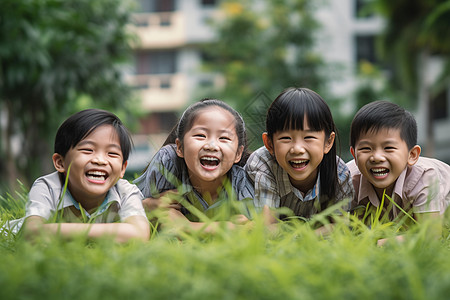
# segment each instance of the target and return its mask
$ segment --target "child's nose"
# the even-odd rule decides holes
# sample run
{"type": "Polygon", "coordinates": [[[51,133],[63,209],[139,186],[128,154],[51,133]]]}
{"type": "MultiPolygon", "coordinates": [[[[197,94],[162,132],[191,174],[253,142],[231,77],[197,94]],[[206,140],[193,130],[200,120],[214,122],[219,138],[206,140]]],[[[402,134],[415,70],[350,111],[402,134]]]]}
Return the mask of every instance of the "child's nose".
{"type": "Polygon", "coordinates": [[[92,162],[96,164],[102,165],[107,164],[107,162],[104,156],[105,155],[98,154],[93,158],[92,162]]]}
{"type": "Polygon", "coordinates": [[[293,154],[300,154],[305,152],[305,149],[303,144],[299,142],[296,142],[289,151],[293,154]]]}
{"type": "Polygon", "coordinates": [[[370,158],[370,161],[374,163],[379,162],[381,162],[385,160],[385,158],[383,154],[382,155],[381,151],[377,151],[373,152],[373,153],[370,158]]]}
{"type": "Polygon", "coordinates": [[[203,147],[206,150],[213,151],[217,151],[218,149],[217,143],[214,142],[216,141],[211,141],[213,140],[206,142],[203,147]]]}

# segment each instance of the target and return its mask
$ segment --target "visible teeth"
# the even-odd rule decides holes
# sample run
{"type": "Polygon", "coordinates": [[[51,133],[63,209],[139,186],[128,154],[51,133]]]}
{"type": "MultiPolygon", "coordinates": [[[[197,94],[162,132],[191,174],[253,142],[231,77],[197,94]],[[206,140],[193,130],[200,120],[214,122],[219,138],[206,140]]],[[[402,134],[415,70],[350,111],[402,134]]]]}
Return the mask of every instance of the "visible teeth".
{"type": "Polygon", "coordinates": [[[290,162],[297,164],[305,163],[309,160],[293,160],[290,162]]]}
{"type": "Polygon", "coordinates": [[[103,181],[106,180],[107,176],[107,173],[102,171],[98,171],[99,170],[95,171],[88,171],[86,175],[88,179],[95,180],[99,180],[103,181]]]}
{"type": "Polygon", "coordinates": [[[203,157],[200,159],[206,160],[213,161],[217,161],[220,159],[213,157],[203,157]]]}
{"type": "Polygon", "coordinates": [[[375,174],[377,175],[375,176],[385,176],[389,173],[389,169],[383,168],[373,168],[375,169],[371,169],[371,172],[375,174]]]}
{"type": "Polygon", "coordinates": [[[99,176],[105,176],[106,174],[106,172],[98,171],[90,171],[89,170],[88,175],[99,176]]]}

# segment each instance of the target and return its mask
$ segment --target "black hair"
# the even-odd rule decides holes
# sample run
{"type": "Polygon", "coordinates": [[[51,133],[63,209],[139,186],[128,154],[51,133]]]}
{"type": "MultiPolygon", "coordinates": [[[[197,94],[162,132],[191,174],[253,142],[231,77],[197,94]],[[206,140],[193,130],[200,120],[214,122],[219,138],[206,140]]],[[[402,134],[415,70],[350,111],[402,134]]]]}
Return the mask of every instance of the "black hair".
{"type": "Polygon", "coordinates": [[[74,114],[64,121],[57,131],[55,139],[54,152],[59,154],[64,157],[69,150],[77,145],[79,142],[85,138],[97,128],[102,125],[112,125],[116,131],[119,138],[123,159],[123,164],[127,161],[133,145],[130,133],[117,116],[110,112],[98,109],[86,109],[74,114]]]}
{"type": "Polygon", "coordinates": [[[370,131],[375,133],[382,129],[400,129],[400,137],[406,142],[408,149],[412,149],[417,143],[417,124],[413,114],[396,104],[382,100],[378,100],[365,105],[356,113],[351,124],[350,135],[350,145],[354,148],[361,135],[370,131]]]}
{"type": "MultiPolygon", "coordinates": [[[[334,131],[337,140],[337,130],[329,107],[319,94],[307,88],[295,88],[291,87],[283,91],[273,102],[268,110],[266,120],[266,130],[269,137],[272,141],[274,133],[285,130],[303,130],[305,117],[307,118],[309,129],[316,131],[324,131],[327,140],[334,131]]],[[[329,152],[325,154],[319,166],[320,174],[320,194],[327,197],[321,197],[321,203],[324,198],[335,199],[337,189],[340,188],[337,171],[337,151],[336,142],[334,142],[329,152]]]]}
{"type": "Polygon", "coordinates": [[[201,110],[209,107],[216,106],[221,108],[231,113],[235,120],[235,128],[238,139],[238,147],[243,146],[243,153],[241,159],[238,163],[238,165],[243,165],[248,157],[247,142],[245,123],[241,115],[234,109],[223,101],[215,99],[206,98],[192,104],[186,109],[177,123],[168,136],[166,140],[163,145],[171,144],[175,143],[176,139],[178,138],[183,146],[183,140],[186,132],[190,130],[198,114],[201,110]]]}

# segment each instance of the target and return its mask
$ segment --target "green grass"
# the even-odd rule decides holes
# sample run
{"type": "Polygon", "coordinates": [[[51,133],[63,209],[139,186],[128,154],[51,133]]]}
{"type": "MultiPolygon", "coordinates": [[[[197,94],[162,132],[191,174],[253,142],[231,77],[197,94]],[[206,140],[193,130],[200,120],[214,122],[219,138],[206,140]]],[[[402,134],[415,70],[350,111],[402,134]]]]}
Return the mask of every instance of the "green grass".
{"type": "MultiPolygon", "coordinates": [[[[63,241],[56,238],[32,243],[11,235],[0,235],[0,299],[272,299],[447,299],[450,294],[450,240],[446,237],[440,240],[429,240],[427,233],[428,223],[413,227],[407,234],[407,241],[403,243],[389,243],[382,247],[375,245],[379,237],[391,237],[397,234],[398,228],[392,224],[380,224],[369,229],[356,219],[337,223],[334,231],[326,237],[318,237],[310,227],[314,221],[322,220],[324,216],[318,216],[310,224],[297,220],[281,223],[277,231],[268,231],[257,217],[253,229],[222,230],[214,236],[197,233],[183,235],[182,239],[164,231],[153,234],[149,242],[131,242],[124,245],[117,244],[108,239],[93,242],[82,239],[63,241]]],[[[2,221],[21,216],[25,198],[20,193],[0,198],[1,207],[0,216],[2,221]]]]}

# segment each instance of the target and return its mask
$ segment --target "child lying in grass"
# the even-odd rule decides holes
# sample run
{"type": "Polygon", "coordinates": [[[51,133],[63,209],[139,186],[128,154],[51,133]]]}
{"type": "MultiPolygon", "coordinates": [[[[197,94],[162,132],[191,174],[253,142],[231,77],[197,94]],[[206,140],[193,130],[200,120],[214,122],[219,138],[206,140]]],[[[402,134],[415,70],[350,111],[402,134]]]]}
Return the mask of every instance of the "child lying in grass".
{"type": "Polygon", "coordinates": [[[57,172],[38,178],[34,183],[30,191],[23,228],[26,237],[32,238],[37,234],[57,235],[70,238],[84,233],[91,238],[97,238],[103,236],[113,236],[117,241],[122,242],[132,239],[148,240],[149,236],[149,223],[142,205],[143,197],[138,188],[122,178],[125,172],[132,143],[129,133],[118,117],[109,112],[96,109],[88,109],[77,113],[68,118],[59,128],[55,138],[54,153],[52,157],[53,163],[57,172]]]}
{"type": "MultiPolygon", "coordinates": [[[[186,109],[176,127],[170,135],[164,145],[155,155],[144,172],[135,182],[146,198],[143,202],[145,208],[150,211],[167,206],[169,219],[173,221],[171,226],[168,221],[164,226],[171,227],[177,223],[186,225],[182,229],[187,231],[203,229],[207,232],[214,232],[216,227],[224,222],[215,222],[208,224],[199,219],[198,214],[193,213],[192,209],[211,218],[217,218],[222,208],[230,204],[232,198],[240,201],[253,198],[254,190],[252,182],[248,179],[245,171],[240,165],[245,162],[246,142],[245,124],[239,113],[224,102],[214,99],[204,99],[193,104],[186,109]],[[164,203],[164,199],[168,200],[168,205],[164,203]]],[[[228,227],[247,223],[248,219],[242,212],[236,212],[230,211],[232,218],[224,217],[228,227]]]]}
{"type": "MultiPolygon", "coordinates": [[[[351,210],[362,212],[367,207],[380,207],[384,202],[383,214],[388,221],[398,219],[405,213],[411,214],[415,221],[437,218],[439,223],[434,234],[440,236],[442,228],[442,217],[450,202],[450,166],[435,159],[420,157],[421,148],[417,144],[417,124],[412,114],[395,104],[384,101],[377,101],[368,104],[361,108],[355,116],[351,125],[351,146],[350,150],[354,158],[348,165],[351,172],[356,193],[351,205],[351,210]],[[383,194],[388,195],[382,203],[383,194]]],[[[384,243],[383,239],[378,243],[384,243]]],[[[400,235],[398,239],[403,239],[400,235]]]]}

